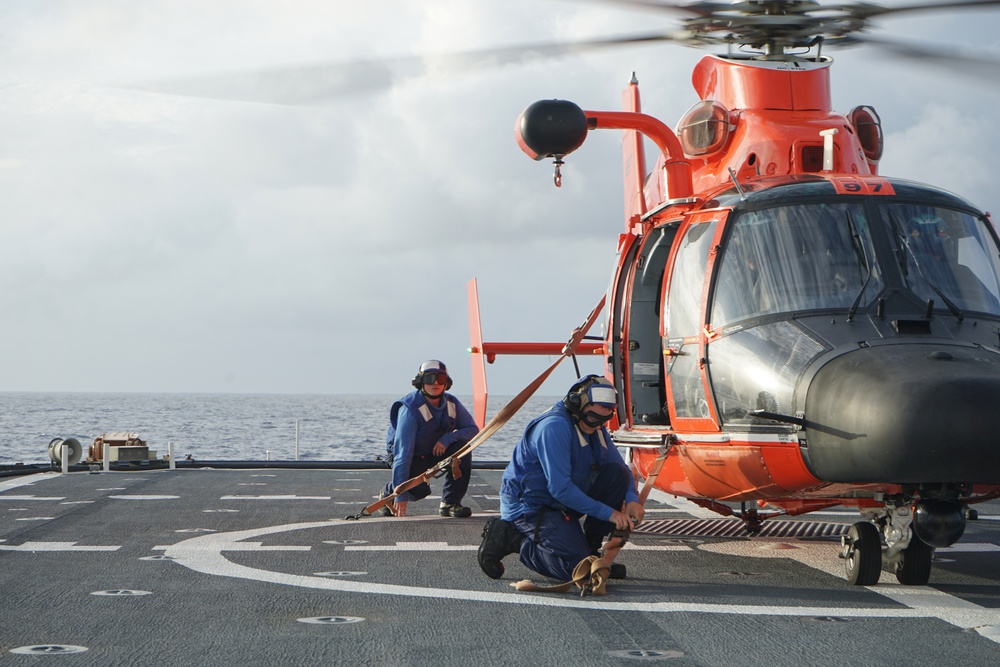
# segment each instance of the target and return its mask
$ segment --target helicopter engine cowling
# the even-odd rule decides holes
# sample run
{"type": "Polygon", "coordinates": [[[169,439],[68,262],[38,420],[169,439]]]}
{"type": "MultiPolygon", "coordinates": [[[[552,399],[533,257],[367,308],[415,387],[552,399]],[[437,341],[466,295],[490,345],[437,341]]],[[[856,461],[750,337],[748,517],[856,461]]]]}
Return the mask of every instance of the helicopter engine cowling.
{"type": "Polygon", "coordinates": [[[806,445],[802,451],[812,474],[828,482],[917,484],[963,484],[1000,482],[1000,447],[997,440],[1000,424],[1000,355],[974,347],[905,343],[862,347],[843,354],[824,364],[808,382],[804,414],[806,445]]]}
{"type": "Polygon", "coordinates": [[[516,122],[515,135],[518,144],[527,155],[537,161],[550,157],[560,157],[568,154],[579,148],[586,138],[589,127],[586,113],[572,101],[554,100],[541,100],[530,105],[520,114],[516,122]]]}

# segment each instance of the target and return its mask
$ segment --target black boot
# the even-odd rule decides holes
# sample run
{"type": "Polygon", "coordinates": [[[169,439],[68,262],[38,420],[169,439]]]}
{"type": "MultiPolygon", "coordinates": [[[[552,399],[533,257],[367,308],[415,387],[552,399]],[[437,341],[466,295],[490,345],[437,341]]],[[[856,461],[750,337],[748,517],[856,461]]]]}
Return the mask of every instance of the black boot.
{"type": "Polygon", "coordinates": [[[485,574],[494,579],[498,579],[504,574],[504,567],[501,561],[507,555],[518,552],[524,538],[512,524],[497,517],[491,517],[485,524],[482,534],[482,541],[478,551],[478,563],[485,574]]]}

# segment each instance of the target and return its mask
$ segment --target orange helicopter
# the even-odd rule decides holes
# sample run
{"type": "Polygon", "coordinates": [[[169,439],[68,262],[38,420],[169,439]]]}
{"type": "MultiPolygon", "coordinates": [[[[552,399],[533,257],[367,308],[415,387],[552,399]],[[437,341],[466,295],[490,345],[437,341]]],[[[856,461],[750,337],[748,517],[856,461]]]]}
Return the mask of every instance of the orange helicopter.
{"type": "MultiPolygon", "coordinates": [[[[929,50],[864,37],[871,18],[903,12],[998,5],[995,1],[885,7],[868,4],[825,6],[811,0],[752,0],[733,4],[625,2],[688,13],[676,34],[624,38],[622,43],[659,39],[690,45],[726,45],[726,54],[704,56],[691,77],[698,99],[674,130],[641,110],[637,80],[627,83],[621,111],[592,111],[563,100],[542,100],[527,107],[516,121],[516,142],[533,160],[554,159],[558,187],[561,166],[593,130],[623,130],[625,223],[617,238],[617,265],[605,300],[603,337],[579,344],[576,353],[599,355],[620,396],[613,440],[630,451],[634,470],[658,488],[724,514],[742,517],[752,535],[765,519],[839,506],[857,507],[863,516],[841,541],[847,579],[854,585],[874,585],[887,565],[902,584],[927,584],[934,550],[958,541],[975,504],[1000,495],[1000,239],[987,213],[947,191],[878,174],[884,135],[875,109],[859,105],[844,115],[831,110],[830,59],[821,48],[866,42],[930,58],[929,50]],[[654,168],[646,169],[645,139],[659,149],[654,168]]],[[[486,421],[486,365],[502,354],[560,354],[563,344],[483,342],[475,280],[469,286],[475,413],[480,426],[486,421]]]]}

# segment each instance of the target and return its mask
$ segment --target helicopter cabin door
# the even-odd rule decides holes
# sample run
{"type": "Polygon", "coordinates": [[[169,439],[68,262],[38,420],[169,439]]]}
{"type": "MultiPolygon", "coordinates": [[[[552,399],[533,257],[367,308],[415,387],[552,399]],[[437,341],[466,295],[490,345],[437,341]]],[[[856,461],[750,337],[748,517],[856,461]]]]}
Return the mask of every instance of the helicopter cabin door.
{"type": "Polygon", "coordinates": [[[626,326],[623,332],[626,343],[628,388],[633,426],[654,425],[665,425],[670,422],[666,409],[666,389],[664,383],[664,368],[660,332],[662,293],[667,262],[679,223],[675,221],[657,227],[650,231],[643,243],[635,260],[631,278],[626,326]]]}
{"type": "Polygon", "coordinates": [[[676,429],[700,432],[715,432],[719,430],[719,422],[708,385],[705,366],[707,338],[706,306],[710,281],[709,277],[719,246],[725,212],[713,211],[690,216],[678,232],[679,238],[667,279],[668,287],[664,306],[663,351],[665,366],[667,398],[672,426],[676,429]]]}

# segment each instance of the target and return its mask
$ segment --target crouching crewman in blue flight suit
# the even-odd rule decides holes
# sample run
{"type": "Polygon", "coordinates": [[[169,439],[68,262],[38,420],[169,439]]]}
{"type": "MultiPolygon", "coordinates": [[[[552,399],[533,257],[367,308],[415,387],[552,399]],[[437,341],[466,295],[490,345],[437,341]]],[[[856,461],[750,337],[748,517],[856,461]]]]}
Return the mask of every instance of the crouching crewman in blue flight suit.
{"type": "MultiPolygon", "coordinates": [[[[412,382],[415,390],[393,403],[390,413],[390,426],[387,433],[387,454],[390,458],[392,467],[392,479],[384,488],[380,497],[387,497],[402,483],[426,471],[467,444],[480,431],[473,418],[457,398],[446,392],[453,385],[445,364],[437,360],[428,360],[422,364],[412,382]]],[[[446,474],[439,511],[440,515],[450,517],[470,517],[473,510],[460,504],[468,489],[471,472],[471,456],[467,455],[459,460],[460,477],[456,478],[449,466],[446,474]]],[[[430,486],[424,482],[399,495],[391,505],[387,505],[378,511],[386,515],[406,516],[408,502],[422,499],[430,494],[430,486]]]]}
{"type": "MultiPolygon", "coordinates": [[[[616,389],[602,377],[589,375],[576,382],[563,400],[529,423],[503,474],[500,491],[501,517],[487,520],[478,554],[479,567],[491,578],[500,578],[504,572],[502,557],[517,552],[522,563],[535,572],[565,582],[587,577],[591,569],[604,568],[600,577],[624,578],[624,566],[610,567],[618,550],[609,543],[603,557],[599,554],[603,539],[614,530],[620,537],[615,546],[624,545],[624,537],[644,516],[631,472],[613,443],[604,425],[613,417],[617,402],[616,389]]],[[[603,586],[594,594],[604,594],[603,586]]]]}

